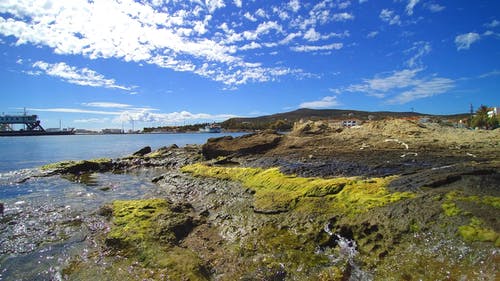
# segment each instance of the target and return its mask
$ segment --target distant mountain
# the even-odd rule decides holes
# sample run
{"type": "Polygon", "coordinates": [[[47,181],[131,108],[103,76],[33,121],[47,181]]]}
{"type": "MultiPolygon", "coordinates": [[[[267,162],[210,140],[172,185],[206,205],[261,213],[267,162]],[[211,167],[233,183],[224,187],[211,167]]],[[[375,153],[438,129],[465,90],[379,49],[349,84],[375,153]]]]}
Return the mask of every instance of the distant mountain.
{"type": "Polygon", "coordinates": [[[427,116],[442,119],[449,119],[456,120],[468,117],[468,114],[446,115],[432,115],[413,112],[397,112],[383,111],[375,112],[351,110],[329,109],[310,109],[304,108],[293,111],[257,117],[239,118],[232,118],[225,121],[221,124],[224,129],[266,129],[270,128],[275,129],[281,129],[285,130],[291,128],[294,122],[301,120],[322,120],[326,119],[341,120],[348,119],[371,120],[378,120],[392,118],[401,118],[422,117],[427,116]]]}

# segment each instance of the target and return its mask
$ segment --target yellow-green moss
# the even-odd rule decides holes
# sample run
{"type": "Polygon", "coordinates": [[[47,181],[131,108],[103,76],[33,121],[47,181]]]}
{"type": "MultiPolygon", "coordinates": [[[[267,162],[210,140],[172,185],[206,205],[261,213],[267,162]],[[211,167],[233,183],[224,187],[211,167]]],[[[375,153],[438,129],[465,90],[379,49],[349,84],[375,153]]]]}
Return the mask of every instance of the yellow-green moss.
{"type": "Polygon", "coordinates": [[[414,193],[403,192],[390,193],[385,186],[396,177],[362,179],[353,177],[349,178],[344,177],[331,179],[298,177],[294,175],[286,175],[280,172],[278,168],[263,169],[259,168],[225,167],[208,166],[198,163],[183,167],[182,171],[191,173],[196,176],[209,177],[220,179],[238,181],[255,192],[254,199],[254,207],[259,210],[266,211],[284,211],[296,208],[304,210],[314,206],[317,202],[316,198],[329,198],[331,203],[330,208],[347,210],[351,213],[364,212],[374,207],[379,207],[406,198],[414,197],[414,193]]]}
{"type": "Polygon", "coordinates": [[[146,200],[118,200],[113,202],[113,226],[107,236],[108,242],[112,244],[115,241],[121,244],[135,244],[144,242],[151,239],[154,233],[153,223],[160,215],[169,213],[168,204],[166,200],[162,199],[148,199],[146,200]]]}
{"type": "Polygon", "coordinates": [[[478,204],[483,204],[491,206],[495,208],[500,209],[500,197],[492,196],[476,196],[478,195],[466,196],[462,194],[464,193],[457,191],[451,191],[446,194],[445,198],[448,202],[453,200],[458,201],[472,202],[478,204]]]}
{"type": "Polygon", "coordinates": [[[111,229],[107,235],[106,240],[107,245],[128,257],[131,263],[137,262],[144,268],[165,270],[169,280],[207,280],[208,272],[203,266],[203,262],[193,251],[175,246],[176,234],[174,230],[178,226],[185,225],[188,218],[185,214],[171,211],[169,202],[163,199],[147,199],[143,200],[118,200],[113,202],[112,209],[113,216],[111,229]]]}
{"type": "Polygon", "coordinates": [[[463,239],[468,242],[473,242],[477,241],[484,242],[494,242],[496,247],[500,247],[500,238],[498,233],[491,229],[484,227],[484,222],[479,219],[475,217],[472,217],[469,225],[460,226],[458,229],[458,232],[463,239]]]}
{"type": "Polygon", "coordinates": [[[460,208],[458,208],[454,202],[449,201],[445,201],[441,206],[445,214],[446,215],[452,217],[450,216],[455,216],[460,214],[461,212],[460,208]]]}

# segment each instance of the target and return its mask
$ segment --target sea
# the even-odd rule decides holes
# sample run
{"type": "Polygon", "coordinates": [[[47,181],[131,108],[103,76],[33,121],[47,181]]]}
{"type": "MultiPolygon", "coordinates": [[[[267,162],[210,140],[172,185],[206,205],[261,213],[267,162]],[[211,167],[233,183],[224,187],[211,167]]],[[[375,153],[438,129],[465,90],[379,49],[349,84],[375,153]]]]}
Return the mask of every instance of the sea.
{"type": "Polygon", "coordinates": [[[151,181],[152,178],[161,174],[161,169],[147,169],[126,173],[95,173],[75,179],[57,175],[46,177],[37,177],[40,173],[39,167],[46,164],[66,160],[80,160],[106,157],[114,159],[129,155],[146,146],[150,146],[153,150],[175,144],[180,147],[192,144],[203,144],[209,138],[227,135],[240,136],[245,133],[184,133],[182,134],[141,134],[93,135],[0,137],[0,280],[62,280],[61,272],[71,258],[89,250],[88,240],[81,238],[87,235],[85,228],[76,224],[68,224],[68,221],[84,221],[92,218],[100,207],[116,200],[151,198],[164,195],[165,191],[151,181]]]}
{"type": "Polygon", "coordinates": [[[225,135],[240,136],[245,133],[182,133],[178,134],[125,134],[103,135],[78,135],[56,136],[33,136],[11,137],[0,137],[0,173],[29,168],[33,168],[50,163],[66,160],[80,160],[98,158],[116,158],[129,155],[145,146],[150,146],[153,150],[163,146],[168,146],[175,144],[181,147],[190,144],[202,144],[206,142],[208,138],[224,136],[225,135]]]}

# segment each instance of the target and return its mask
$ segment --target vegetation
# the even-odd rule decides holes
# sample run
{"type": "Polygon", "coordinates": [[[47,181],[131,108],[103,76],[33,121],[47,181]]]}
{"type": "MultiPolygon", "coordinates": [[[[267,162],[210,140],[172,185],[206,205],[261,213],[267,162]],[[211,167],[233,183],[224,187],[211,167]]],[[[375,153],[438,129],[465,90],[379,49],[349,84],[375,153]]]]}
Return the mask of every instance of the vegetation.
{"type": "MultiPolygon", "coordinates": [[[[464,202],[471,202],[477,204],[482,204],[491,206],[497,209],[500,209],[500,198],[492,196],[466,196],[460,192],[456,191],[451,191],[446,194],[444,203],[441,205],[445,215],[452,217],[460,215],[469,215],[458,207],[455,202],[463,201],[464,202]]],[[[470,242],[480,241],[481,242],[494,242],[496,247],[500,246],[500,235],[493,230],[484,226],[484,222],[474,216],[470,220],[470,224],[464,225],[458,227],[458,233],[465,241],[470,242]]]]}
{"type": "Polygon", "coordinates": [[[473,242],[477,241],[484,242],[494,242],[496,247],[500,247],[500,237],[498,233],[491,229],[484,226],[484,222],[479,219],[475,217],[472,217],[469,225],[460,226],[458,229],[458,232],[463,239],[468,242],[473,242]]]}
{"type": "Polygon", "coordinates": [[[489,107],[485,105],[481,105],[478,109],[475,114],[470,121],[470,126],[473,128],[477,128],[494,129],[498,127],[499,125],[499,121],[498,117],[494,115],[490,117],[491,116],[488,116],[489,107]]]}
{"type": "Polygon", "coordinates": [[[259,168],[223,167],[208,166],[198,163],[183,167],[182,171],[191,173],[196,176],[209,177],[227,180],[239,181],[254,192],[254,209],[263,212],[282,212],[294,209],[298,212],[307,213],[320,210],[328,211],[334,209],[349,215],[365,212],[374,207],[382,206],[406,198],[412,198],[415,194],[408,192],[401,192],[391,193],[385,188],[394,177],[362,179],[358,178],[334,178],[330,179],[314,178],[306,178],[282,174],[278,168],[263,169],[259,168]],[[316,204],[328,204],[321,207],[316,204]]]}

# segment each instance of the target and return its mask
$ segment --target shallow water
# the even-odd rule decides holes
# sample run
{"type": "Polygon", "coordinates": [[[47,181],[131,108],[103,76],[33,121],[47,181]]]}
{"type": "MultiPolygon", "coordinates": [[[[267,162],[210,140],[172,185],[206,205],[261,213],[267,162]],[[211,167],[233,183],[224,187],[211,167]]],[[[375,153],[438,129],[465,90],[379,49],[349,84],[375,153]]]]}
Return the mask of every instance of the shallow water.
{"type": "Polygon", "coordinates": [[[115,174],[111,173],[97,174],[90,174],[76,182],[72,179],[55,176],[43,178],[32,178],[22,183],[15,183],[18,178],[35,173],[32,169],[16,173],[5,173],[0,180],[5,189],[11,191],[3,191],[4,215],[0,217],[0,280],[55,280],[59,279],[61,269],[67,260],[75,254],[80,255],[88,250],[86,238],[89,231],[101,231],[105,229],[104,218],[95,215],[98,209],[103,205],[118,199],[133,199],[153,197],[162,193],[158,186],[150,182],[151,177],[158,175],[163,171],[154,169],[125,174],[115,174]],[[17,195],[8,197],[9,193],[17,195]]]}
{"type": "Polygon", "coordinates": [[[184,134],[133,134],[111,135],[80,135],[58,136],[40,136],[18,137],[0,137],[0,173],[35,167],[54,162],[65,160],[78,160],[107,157],[112,158],[121,157],[132,153],[145,146],[151,146],[153,150],[163,146],[169,146],[173,144],[180,146],[184,146],[188,144],[202,144],[206,142],[208,138],[224,136],[225,135],[240,136],[245,133],[221,133],[214,134],[192,133],[186,133],[184,134]]]}

